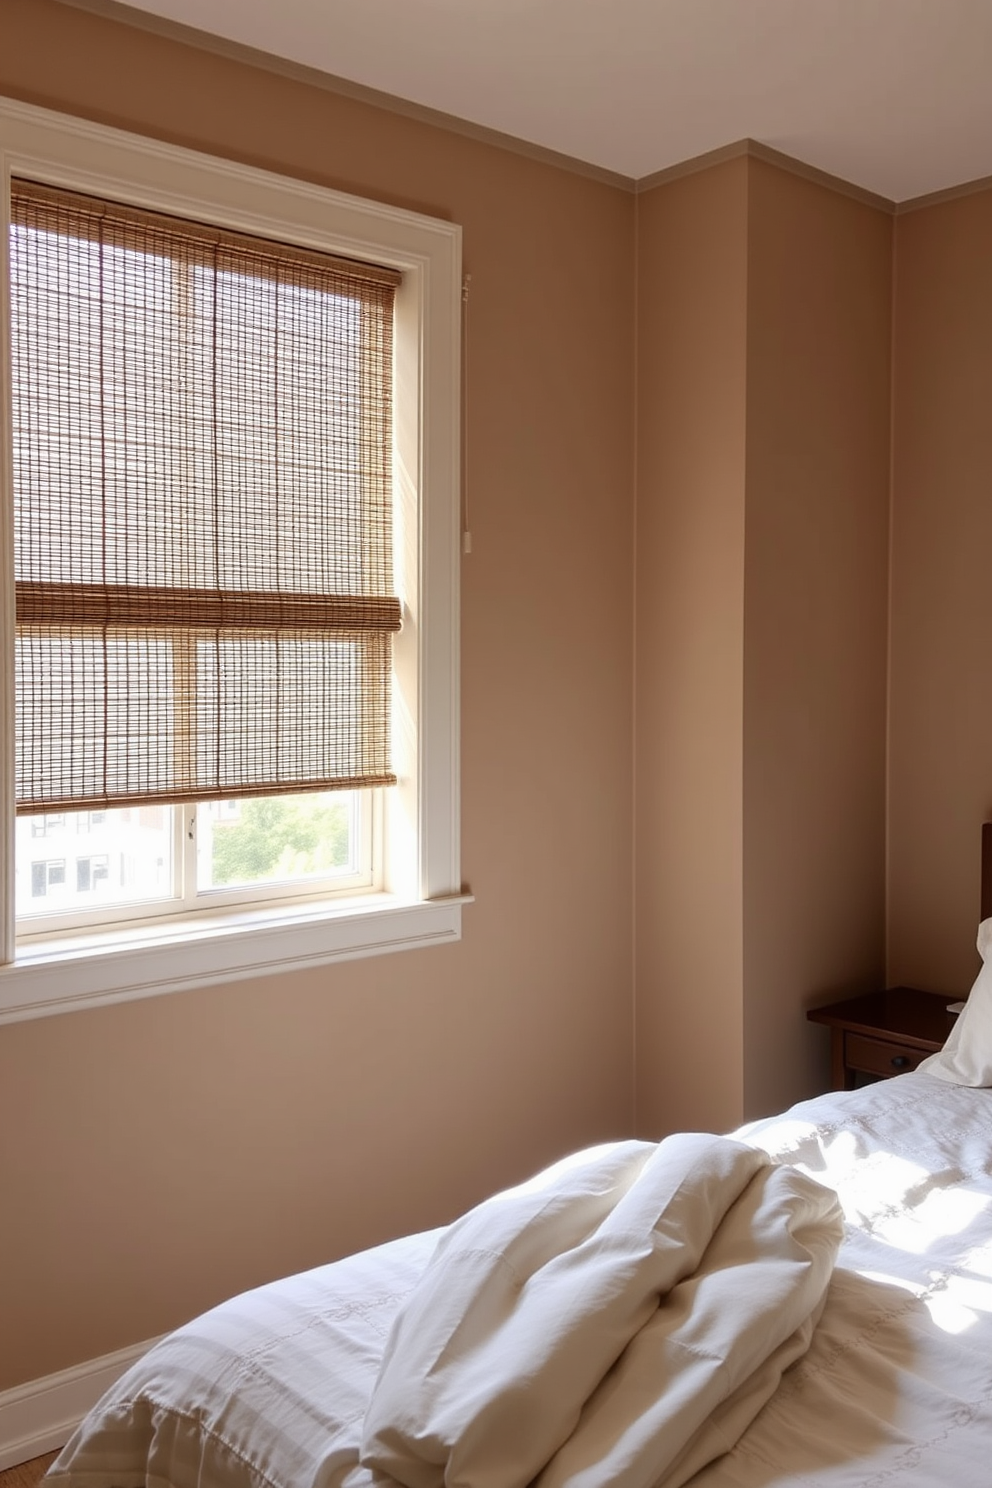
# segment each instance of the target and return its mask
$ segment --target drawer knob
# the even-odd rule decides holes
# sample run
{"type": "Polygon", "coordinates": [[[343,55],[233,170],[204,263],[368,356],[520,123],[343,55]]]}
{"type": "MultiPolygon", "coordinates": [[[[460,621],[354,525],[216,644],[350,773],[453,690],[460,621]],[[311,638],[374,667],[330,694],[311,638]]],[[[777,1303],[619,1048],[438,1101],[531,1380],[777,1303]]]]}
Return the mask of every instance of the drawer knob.
{"type": "Polygon", "coordinates": [[[890,1062],[892,1067],[896,1069],[903,1069],[909,1066],[911,1062],[909,1057],[905,1055],[898,1055],[893,1057],[890,1062]]]}

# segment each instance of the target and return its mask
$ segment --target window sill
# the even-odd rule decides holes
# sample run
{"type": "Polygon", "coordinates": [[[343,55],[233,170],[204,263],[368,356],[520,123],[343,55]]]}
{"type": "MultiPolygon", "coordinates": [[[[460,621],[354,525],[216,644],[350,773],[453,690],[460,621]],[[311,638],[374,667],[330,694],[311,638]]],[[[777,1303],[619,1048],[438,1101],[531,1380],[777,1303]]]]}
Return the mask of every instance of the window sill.
{"type": "Polygon", "coordinates": [[[318,906],[311,903],[280,911],[248,911],[96,933],[24,942],[14,962],[0,968],[0,1023],[15,1022],[237,980],[324,965],[337,961],[457,941],[461,936],[461,909],[473,896],[464,894],[411,903],[386,894],[318,906]]]}

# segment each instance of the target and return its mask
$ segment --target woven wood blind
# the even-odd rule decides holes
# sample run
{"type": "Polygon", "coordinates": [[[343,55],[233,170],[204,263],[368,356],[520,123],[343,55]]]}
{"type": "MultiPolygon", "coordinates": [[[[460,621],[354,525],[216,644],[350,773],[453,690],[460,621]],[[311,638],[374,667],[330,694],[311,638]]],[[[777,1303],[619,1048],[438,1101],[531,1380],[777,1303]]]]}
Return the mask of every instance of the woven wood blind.
{"type": "Polygon", "coordinates": [[[391,635],[401,624],[391,568],[392,323],[397,274],[15,180],[12,191],[11,268],[16,604],[17,805],[19,813],[392,784],[389,738],[391,635]]]}

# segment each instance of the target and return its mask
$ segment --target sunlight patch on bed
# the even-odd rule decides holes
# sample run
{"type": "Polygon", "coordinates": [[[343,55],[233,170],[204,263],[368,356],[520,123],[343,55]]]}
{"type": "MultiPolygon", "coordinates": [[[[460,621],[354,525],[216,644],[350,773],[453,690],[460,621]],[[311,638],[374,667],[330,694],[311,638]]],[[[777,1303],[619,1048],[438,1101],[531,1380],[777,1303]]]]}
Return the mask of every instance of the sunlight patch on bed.
{"type": "Polygon", "coordinates": [[[817,1128],[813,1122],[796,1118],[770,1121],[765,1117],[758,1121],[745,1125],[733,1134],[735,1138],[762,1148],[778,1156],[801,1147],[815,1136],[817,1128]]]}
{"type": "Polygon", "coordinates": [[[833,1187],[837,1187],[838,1175],[846,1174],[856,1161],[864,1157],[863,1143],[856,1132],[835,1130],[824,1132],[818,1124],[807,1119],[789,1118],[770,1122],[765,1120],[742,1128],[733,1136],[769,1153],[775,1162],[788,1164],[833,1187]]]}
{"type": "Polygon", "coordinates": [[[992,1314],[992,1286],[989,1282],[959,1275],[953,1275],[948,1278],[946,1286],[927,1297],[926,1304],[934,1323],[943,1331],[954,1334],[962,1333],[977,1323],[981,1314],[992,1314]]]}
{"type": "Polygon", "coordinates": [[[840,1191],[845,1213],[848,1218],[876,1233],[884,1232],[891,1242],[888,1225],[908,1219],[913,1208],[912,1195],[920,1192],[930,1179],[927,1170],[919,1164],[884,1153],[872,1153],[861,1161],[854,1173],[845,1178],[840,1191]]]}
{"type": "Polygon", "coordinates": [[[978,1277],[992,1279],[992,1245],[980,1245],[969,1252],[965,1258],[963,1264],[964,1269],[978,1277]]]}
{"type": "Polygon", "coordinates": [[[978,1321],[978,1316],[974,1311],[948,1295],[941,1293],[926,1300],[926,1306],[935,1325],[947,1334],[958,1335],[964,1333],[978,1321]]]}
{"type": "Polygon", "coordinates": [[[854,1274],[870,1282],[889,1287],[897,1288],[922,1300],[926,1290],[922,1285],[910,1281],[905,1277],[869,1268],[860,1267],[855,1270],[854,1274]]]}
{"type": "Polygon", "coordinates": [[[915,1205],[902,1212],[893,1213],[877,1220],[873,1227],[874,1233],[891,1245],[916,1254],[923,1254],[941,1238],[964,1233],[989,1206],[989,1197],[966,1189],[931,1187],[915,1205]]]}

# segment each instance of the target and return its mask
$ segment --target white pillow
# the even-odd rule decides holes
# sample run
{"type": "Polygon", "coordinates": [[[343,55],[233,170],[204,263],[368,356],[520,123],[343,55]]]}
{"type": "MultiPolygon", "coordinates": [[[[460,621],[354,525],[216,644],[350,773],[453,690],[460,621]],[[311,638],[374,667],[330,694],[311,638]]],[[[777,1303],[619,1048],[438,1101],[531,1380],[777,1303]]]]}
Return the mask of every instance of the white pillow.
{"type": "Polygon", "coordinates": [[[976,1087],[992,1087],[992,935],[992,918],[982,920],[978,930],[977,945],[983,964],[965,1005],[941,1051],[928,1057],[917,1066],[918,1071],[955,1084],[976,1087]]]}

